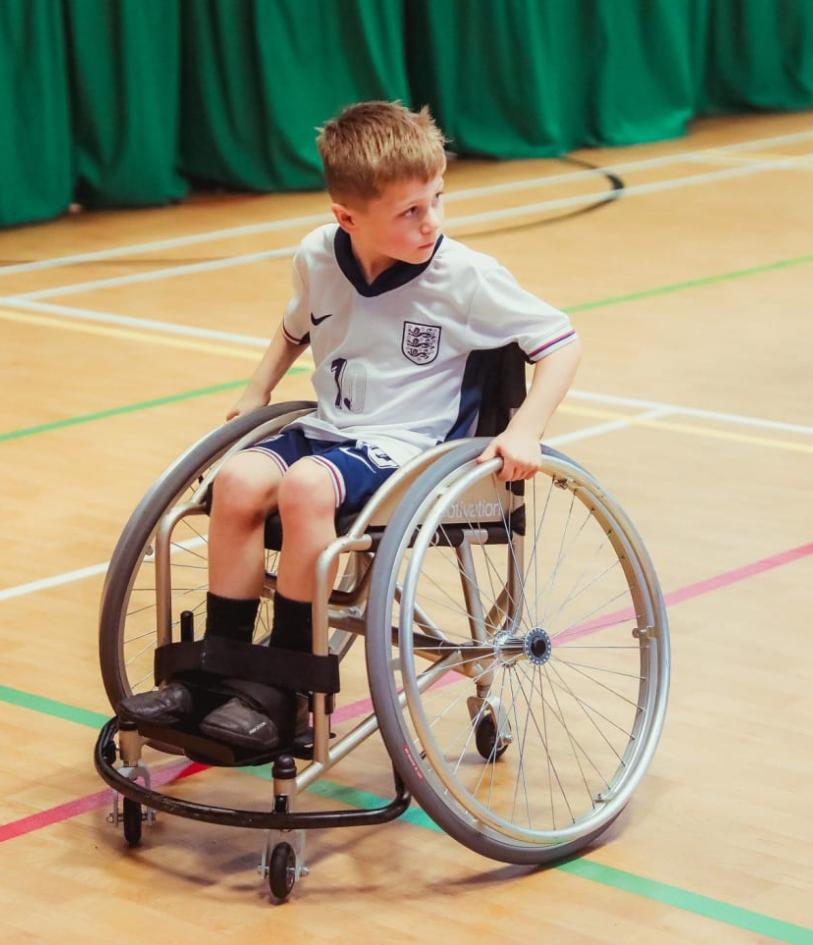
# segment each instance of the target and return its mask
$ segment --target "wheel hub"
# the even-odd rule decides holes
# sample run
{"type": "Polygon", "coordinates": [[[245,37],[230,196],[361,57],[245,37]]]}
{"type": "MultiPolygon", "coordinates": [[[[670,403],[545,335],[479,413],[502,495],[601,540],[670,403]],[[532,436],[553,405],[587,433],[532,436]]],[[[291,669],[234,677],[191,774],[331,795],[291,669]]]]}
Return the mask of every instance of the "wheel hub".
{"type": "Polygon", "coordinates": [[[505,666],[513,665],[523,654],[523,638],[514,636],[508,631],[504,631],[495,635],[494,640],[494,653],[498,660],[505,666]]]}
{"type": "Polygon", "coordinates": [[[531,662],[537,665],[543,665],[550,659],[552,648],[551,638],[547,632],[540,627],[532,628],[525,636],[515,636],[506,631],[496,635],[494,639],[494,648],[497,659],[504,665],[512,665],[524,655],[531,662]]]}
{"type": "Polygon", "coordinates": [[[524,647],[525,653],[529,661],[537,665],[543,665],[550,659],[552,648],[551,640],[549,634],[539,626],[529,631],[524,640],[524,647]]]}

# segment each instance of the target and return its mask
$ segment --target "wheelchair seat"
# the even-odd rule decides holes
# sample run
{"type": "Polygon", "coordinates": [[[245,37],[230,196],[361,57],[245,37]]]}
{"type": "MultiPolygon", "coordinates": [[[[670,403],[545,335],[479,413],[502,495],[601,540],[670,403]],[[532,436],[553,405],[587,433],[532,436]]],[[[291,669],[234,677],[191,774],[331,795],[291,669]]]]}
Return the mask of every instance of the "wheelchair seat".
{"type": "MultiPolygon", "coordinates": [[[[513,411],[522,404],[526,393],[524,366],[526,359],[518,344],[514,342],[499,348],[473,352],[468,359],[463,382],[464,387],[476,387],[477,395],[469,404],[470,419],[469,428],[456,433],[454,438],[461,439],[465,436],[494,437],[505,429],[513,411]]],[[[275,512],[266,519],[265,540],[265,549],[279,551],[282,546],[282,523],[279,515],[275,512]]],[[[336,516],[336,533],[341,536],[348,532],[358,517],[357,512],[336,516]]],[[[376,545],[384,530],[384,525],[370,525],[367,530],[376,545]]]]}

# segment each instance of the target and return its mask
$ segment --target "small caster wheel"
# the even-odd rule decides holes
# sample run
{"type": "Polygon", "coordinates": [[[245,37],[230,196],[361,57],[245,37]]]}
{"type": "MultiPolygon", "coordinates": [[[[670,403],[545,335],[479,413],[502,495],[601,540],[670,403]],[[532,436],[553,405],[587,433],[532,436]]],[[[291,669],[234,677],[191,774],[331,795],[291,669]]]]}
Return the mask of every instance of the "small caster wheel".
{"type": "Polygon", "coordinates": [[[115,742],[111,739],[110,741],[106,742],[102,749],[102,758],[107,765],[112,766],[115,764],[117,753],[115,742]]]}
{"type": "Polygon", "coordinates": [[[486,713],[477,723],[475,731],[475,740],[478,753],[487,761],[496,761],[504,754],[511,742],[510,733],[504,733],[498,737],[496,723],[492,714],[486,713]]]}
{"type": "Polygon", "coordinates": [[[272,900],[276,903],[283,903],[289,898],[296,881],[296,856],[292,847],[287,843],[279,843],[274,848],[270,856],[268,879],[272,900]]]}
{"type": "Polygon", "coordinates": [[[124,836],[128,846],[132,848],[139,846],[141,842],[142,832],[142,809],[141,804],[128,798],[123,798],[123,820],[124,836]]]}

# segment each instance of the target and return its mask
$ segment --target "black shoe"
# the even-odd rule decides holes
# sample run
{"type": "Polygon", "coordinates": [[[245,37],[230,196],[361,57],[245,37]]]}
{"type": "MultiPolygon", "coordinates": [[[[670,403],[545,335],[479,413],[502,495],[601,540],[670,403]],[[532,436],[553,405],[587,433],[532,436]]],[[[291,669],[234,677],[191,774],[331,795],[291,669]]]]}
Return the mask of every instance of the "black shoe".
{"type": "Polygon", "coordinates": [[[172,681],[161,689],[129,696],[122,700],[117,707],[117,714],[120,720],[138,723],[142,722],[168,726],[176,724],[192,714],[194,707],[192,694],[188,687],[179,681],[172,681]]]}
{"type": "MultiPolygon", "coordinates": [[[[307,697],[299,696],[295,691],[264,685],[261,700],[257,698],[257,688],[253,683],[251,695],[242,692],[205,716],[199,726],[200,732],[216,740],[258,752],[271,751],[291,744],[296,734],[307,729],[308,721],[307,697]]],[[[242,688],[233,680],[232,685],[234,689],[242,688]]]]}

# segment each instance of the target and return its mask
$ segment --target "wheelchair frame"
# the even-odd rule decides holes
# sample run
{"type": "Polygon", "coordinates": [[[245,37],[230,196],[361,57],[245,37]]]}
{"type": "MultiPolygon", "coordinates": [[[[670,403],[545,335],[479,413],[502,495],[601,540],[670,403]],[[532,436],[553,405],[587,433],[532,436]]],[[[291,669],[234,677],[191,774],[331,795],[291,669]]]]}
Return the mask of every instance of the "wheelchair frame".
{"type": "MultiPolygon", "coordinates": [[[[522,484],[504,484],[506,505],[500,497],[498,514],[485,515],[501,461],[473,464],[485,441],[474,439],[441,444],[397,470],[318,560],[313,608],[313,655],[344,657],[357,636],[366,637],[368,678],[375,711],[331,746],[330,721],[333,697],[321,691],[312,693],[313,745],[290,746],[261,759],[243,759],[191,735],[148,726],[126,726],[113,717],[101,730],[94,753],[98,774],[125,800],[122,815],[116,796],[112,820],[123,823],[128,844],[137,845],[141,837],[142,807],[219,824],[270,830],[260,864],[274,901],[284,901],[305,869],[303,830],[314,828],[376,824],[395,819],[408,808],[412,794],[445,831],[477,852],[510,863],[542,863],[574,854],[606,829],[625,806],[651,760],[662,728],[668,689],[668,625],[657,577],[638,535],[620,508],[582,468],[553,449],[541,447],[551,487],[568,492],[588,510],[586,521],[596,521],[616,556],[633,601],[635,646],[640,654],[639,692],[628,744],[619,757],[621,775],[591,796],[592,811],[568,826],[534,829],[529,809],[528,828],[491,810],[451,775],[423,706],[452,671],[473,681],[476,694],[467,699],[467,710],[479,753],[492,767],[512,742],[510,715],[490,691],[497,670],[509,675],[525,662],[537,672],[543,709],[542,674],[555,646],[538,619],[529,630],[521,624],[529,605],[522,584],[528,573],[522,484]],[[229,765],[273,761],[274,799],[271,811],[236,810],[194,803],[154,791],[140,753],[144,743],[229,765]],[[377,810],[296,811],[296,797],[380,728],[394,766],[395,797],[377,810]],[[420,602],[420,562],[433,544],[454,548],[471,640],[449,638],[420,602]],[[479,596],[474,553],[492,538],[506,545],[508,578],[486,614],[479,596]],[[333,562],[344,553],[355,562],[332,593],[327,581],[333,562]],[[431,665],[418,675],[411,663],[417,656],[431,665]],[[298,773],[293,754],[312,762],[298,773]],[[394,669],[393,648],[397,644],[401,669],[394,669]],[[401,613],[398,626],[393,625],[393,609],[401,613]],[[477,508],[475,520],[464,509],[477,508]]],[[[100,653],[105,684],[112,705],[129,692],[124,653],[124,612],[138,572],[152,543],[156,574],[156,646],[168,645],[179,622],[173,613],[172,578],[173,531],[181,520],[207,513],[210,484],[226,457],[291,422],[314,405],[298,402],[270,407],[230,422],[202,439],[170,467],[135,510],[113,554],[103,594],[100,618],[100,653]],[[190,499],[174,506],[191,481],[197,481],[190,499]]],[[[540,733],[551,785],[551,749],[540,733]]],[[[275,576],[267,573],[264,597],[274,594],[275,576]]],[[[586,787],[579,751],[571,745],[586,787]]],[[[521,749],[523,753],[529,724],[526,719],[521,749]]]]}

